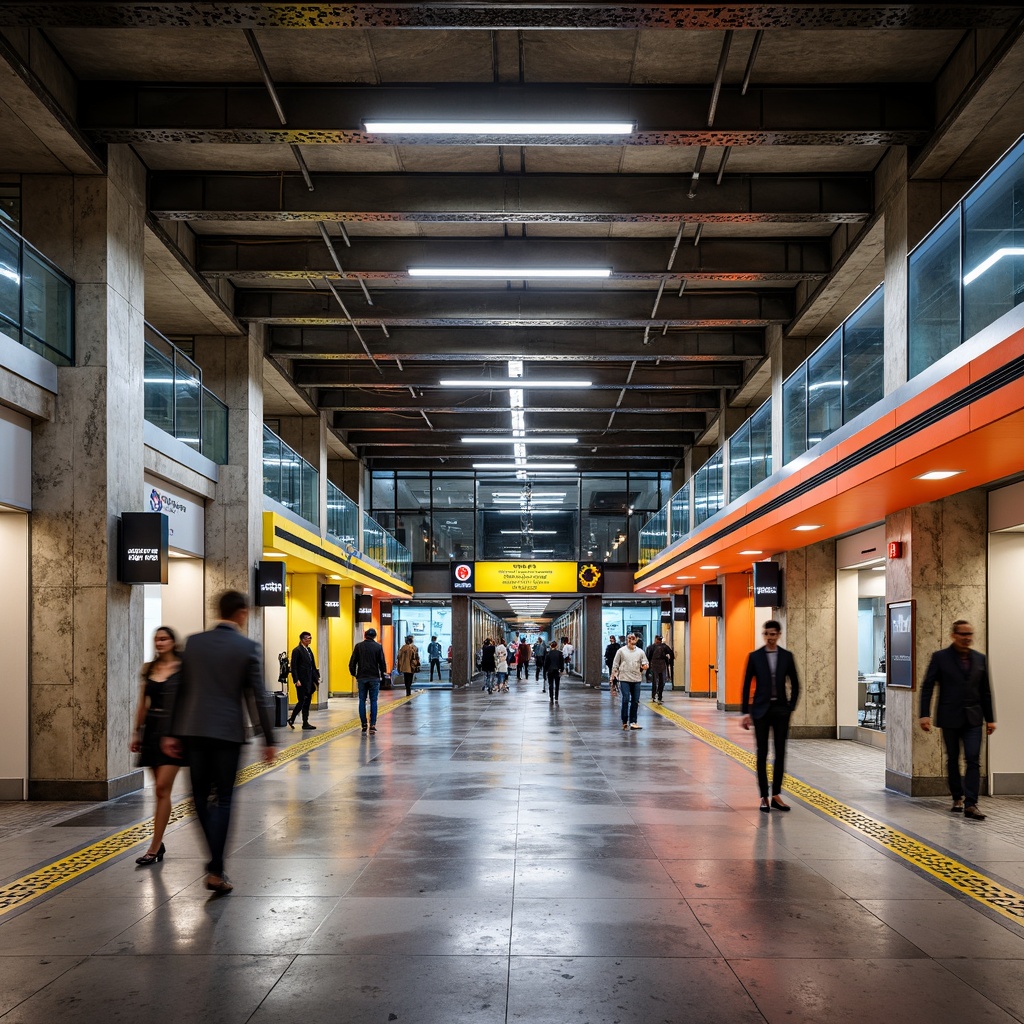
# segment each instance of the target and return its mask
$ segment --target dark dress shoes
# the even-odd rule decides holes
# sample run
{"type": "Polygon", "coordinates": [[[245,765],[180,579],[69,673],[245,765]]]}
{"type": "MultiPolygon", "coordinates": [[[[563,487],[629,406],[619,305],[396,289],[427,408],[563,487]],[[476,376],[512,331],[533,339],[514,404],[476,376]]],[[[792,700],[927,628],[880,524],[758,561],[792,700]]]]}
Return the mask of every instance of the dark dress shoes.
{"type": "Polygon", "coordinates": [[[965,807],[963,812],[966,819],[977,821],[983,821],[986,819],[986,815],[980,812],[976,806],[972,805],[972,806],[965,807]]]}

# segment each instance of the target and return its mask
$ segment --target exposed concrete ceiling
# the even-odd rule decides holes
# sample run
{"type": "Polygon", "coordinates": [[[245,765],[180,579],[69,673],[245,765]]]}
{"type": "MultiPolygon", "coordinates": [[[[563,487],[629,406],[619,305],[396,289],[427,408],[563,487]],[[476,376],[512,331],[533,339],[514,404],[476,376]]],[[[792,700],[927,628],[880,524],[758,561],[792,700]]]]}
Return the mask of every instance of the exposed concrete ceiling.
{"type": "Polygon", "coordinates": [[[774,324],[801,353],[828,335],[883,278],[879,174],[885,155],[905,151],[911,176],[951,202],[1014,140],[1024,122],[1022,8],[1011,4],[547,4],[106,3],[0,4],[0,166],[49,173],[97,173],[105,145],[130,144],[150,171],[146,315],[165,334],[234,332],[248,321],[267,324],[266,414],[271,417],[325,411],[336,458],[360,457],[376,468],[453,468],[510,458],[511,447],[465,445],[462,435],[511,435],[510,372],[524,375],[523,426],[528,437],[578,436],[556,450],[582,468],[677,469],[691,444],[722,438],[722,411],[755,408],[771,385],[764,333],[774,324]],[[604,118],[616,114],[637,125],[625,139],[370,135],[363,122],[370,116],[604,118]],[[409,266],[609,266],[611,278],[592,282],[412,280],[409,266]],[[528,388],[529,380],[581,378],[594,387],[528,388]],[[448,391],[438,381],[457,376],[486,379],[491,385],[448,391]]]}

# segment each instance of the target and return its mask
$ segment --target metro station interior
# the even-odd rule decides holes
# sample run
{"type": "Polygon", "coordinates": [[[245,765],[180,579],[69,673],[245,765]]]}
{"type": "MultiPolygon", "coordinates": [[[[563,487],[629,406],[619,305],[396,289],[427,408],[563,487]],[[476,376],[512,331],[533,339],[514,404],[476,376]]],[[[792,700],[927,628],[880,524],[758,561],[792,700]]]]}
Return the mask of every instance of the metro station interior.
{"type": "Polygon", "coordinates": [[[1016,645],[1024,559],[1024,14],[1021,4],[346,3],[0,2],[0,555],[8,569],[0,596],[0,1022],[141,1020],[485,1022],[1024,1021],[1024,702],[1016,645]],[[217,596],[230,588],[252,597],[246,634],[262,646],[265,689],[298,697],[280,662],[308,631],[320,673],[306,733],[278,727],[273,761],[244,746],[228,854],[231,896],[204,890],[204,848],[185,770],[175,777],[165,859],[138,867],[154,826],[154,782],[129,745],[157,628],[186,637],[215,625],[217,596]],[[997,728],[982,740],[980,819],[951,814],[943,739],[920,728],[921,674],[960,621],[969,623],[991,678],[997,728]],[[745,666],[772,619],[801,673],[782,790],[793,812],[759,814],[752,734],[741,728],[745,666]],[[627,729],[606,652],[631,633],[674,654],[662,701],[644,681],[638,729],[627,729]],[[566,638],[574,652],[556,703],[536,662],[509,669],[508,692],[491,692],[480,659],[485,638],[534,650],[566,638]],[[373,627],[389,666],[375,735],[361,731],[352,650],[373,627]],[[406,696],[396,658],[409,636],[422,663],[406,696]]]}

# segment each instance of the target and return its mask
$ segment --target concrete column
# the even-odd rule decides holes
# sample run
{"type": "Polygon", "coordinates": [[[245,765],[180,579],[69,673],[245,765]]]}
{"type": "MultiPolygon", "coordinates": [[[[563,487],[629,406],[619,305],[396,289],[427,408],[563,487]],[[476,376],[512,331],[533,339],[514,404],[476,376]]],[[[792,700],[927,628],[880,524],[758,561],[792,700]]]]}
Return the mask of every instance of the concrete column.
{"type": "Polygon", "coordinates": [[[23,184],[25,234],[75,279],[76,366],[58,370],[59,391],[53,420],[34,425],[33,450],[30,772],[29,797],[36,799],[104,800],[141,787],[144,778],[128,749],[143,654],[143,588],[116,583],[117,517],[124,511],[139,510],[143,479],[144,169],[127,146],[110,146],[107,177],[25,177],[23,184]]]}
{"type": "MultiPolygon", "coordinates": [[[[785,604],[776,616],[784,625],[781,645],[793,653],[801,683],[801,694],[792,718],[790,733],[795,738],[826,738],[836,736],[836,697],[835,624],[836,606],[835,583],[835,541],[829,540],[778,556],[783,575],[785,604]]],[[[764,614],[762,621],[771,616],[764,614]]]]}
{"type": "MultiPolygon", "coordinates": [[[[223,398],[228,408],[228,463],[220,467],[216,498],[206,509],[205,572],[208,625],[216,616],[216,599],[225,589],[235,589],[252,595],[255,563],[262,557],[263,478],[262,474],[263,370],[264,326],[252,324],[248,335],[204,338],[196,344],[197,360],[203,368],[204,384],[223,398]]],[[[254,613],[249,619],[248,634],[258,642],[263,643],[263,615],[254,613]]]]}
{"type": "Polygon", "coordinates": [[[451,619],[452,653],[451,682],[453,686],[465,686],[469,681],[472,670],[471,663],[473,657],[470,612],[470,598],[464,595],[453,595],[451,599],[451,619]]]}
{"type": "MultiPolygon", "coordinates": [[[[973,623],[980,648],[987,633],[987,501],[985,493],[977,489],[895,513],[886,519],[886,542],[902,541],[903,557],[886,562],[886,601],[915,600],[915,689],[887,688],[886,701],[886,787],[911,795],[939,795],[948,793],[940,731],[925,733],[918,728],[918,683],[933,652],[949,645],[952,622],[963,617],[973,623]]],[[[983,786],[986,772],[983,743],[983,786]]]]}

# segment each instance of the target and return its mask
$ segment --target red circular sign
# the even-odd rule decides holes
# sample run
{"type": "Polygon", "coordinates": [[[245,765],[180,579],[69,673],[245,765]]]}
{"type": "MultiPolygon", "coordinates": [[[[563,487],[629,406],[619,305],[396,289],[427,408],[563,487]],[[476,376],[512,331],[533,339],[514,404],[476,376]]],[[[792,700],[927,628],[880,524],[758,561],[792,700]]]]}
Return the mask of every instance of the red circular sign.
{"type": "Polygon", "coordinates": [[[465,564],[460,564],[455,569],[455,577],[458,581],[463,582],[469,580],[472,574],[471,567],[465,564]]]}

